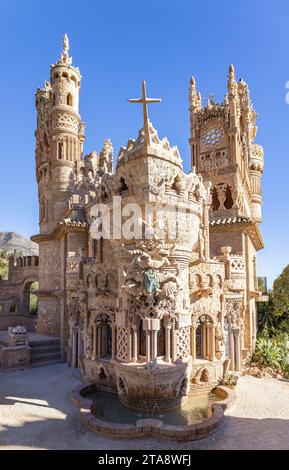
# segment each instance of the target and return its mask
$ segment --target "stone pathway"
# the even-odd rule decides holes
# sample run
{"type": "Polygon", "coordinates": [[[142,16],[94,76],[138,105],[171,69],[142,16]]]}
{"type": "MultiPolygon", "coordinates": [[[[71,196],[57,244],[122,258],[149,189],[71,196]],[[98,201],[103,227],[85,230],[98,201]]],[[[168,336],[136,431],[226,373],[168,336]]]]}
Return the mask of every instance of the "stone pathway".
{"type": "Polygon", "coordinates": [[[85,428],[80,421],[77,408],[70,402],[69,393],[79,383],[76,378],[75,371],[63,364],[49,366],[15,372],[0,372],[0,450],[11,449],[111,449],[139,449],[143,450],[172,449],[289,449],[289,382],[272,379],[258,379],[248,376],[240,378],[238,386],[238,399],[233,408],[229,411],[223,428],[209,438],[198,442],[184,443],[169,442],[152,438],[143,438],[131,440],[115,440],[96,435],[85,428]]]}

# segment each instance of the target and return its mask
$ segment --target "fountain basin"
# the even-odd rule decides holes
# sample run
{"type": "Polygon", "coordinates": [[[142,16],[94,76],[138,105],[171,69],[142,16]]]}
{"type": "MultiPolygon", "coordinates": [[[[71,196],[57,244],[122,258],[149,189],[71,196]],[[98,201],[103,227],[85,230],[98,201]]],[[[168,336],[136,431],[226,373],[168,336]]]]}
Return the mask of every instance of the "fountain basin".
{"type": "Polygon", "coordinates": [[[195,396],[189,397],[183,406],[176,410],[168,411],[160,410],[149,410],[150,415],[146,416],[146,410],[130,410],[120,403],[117,395],[97,390],[96,383],[81,385],[73,390],[71,397],[73,403],[80,408],[81,419],[88,428],[97,433],[116,438],[132,438],[149,436],[168,438],[180,441],[185,441],[201,439],[215,432],[220,426],[224,419],[224,412],[234,401],[236,396],[234,391],[226,387],[218,386],[214,389],[213,394],[207,394],[207,399],[205,396],[199,397],[195,396]],[[197,414],[193,410],[194,401],[199,404],[197,414]]]}

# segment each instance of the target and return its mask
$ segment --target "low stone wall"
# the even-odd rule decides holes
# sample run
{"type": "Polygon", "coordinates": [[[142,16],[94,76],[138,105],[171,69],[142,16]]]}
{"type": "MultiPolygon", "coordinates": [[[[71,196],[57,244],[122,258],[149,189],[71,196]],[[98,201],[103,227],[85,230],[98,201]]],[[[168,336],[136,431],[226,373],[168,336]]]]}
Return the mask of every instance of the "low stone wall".
{"type": "Polygon", "coordinates": [[[37,321],[37,316],[27,315],[29,316],[19,315],[14,315],[10,314],[8,315],[0,315],[0,330],[6,330],[9,328],[7,327],[25,326],[27,330],[31,332],[35,332],[36,325],[37,321]]]}
{"type": "Polygon", "coordinates": [[[115,438],[132,438],[148,436],[167,438],[179,441],[190,441],[204,438],[215,432],[220,426],[224,419],[224,411],[233,404],[236,398],[235,392],[227,387],[218,386],[214,389],[214,393],[222,400],[212,404],[212,416],[201,423],[193,425],[166,425],[161,420],[155,419],[139,419],[136,423],[124,424],[112,423],[101,420],[95,417],[91,412],[93,404],[91,400],[82,396],[95,388],[95,383],[90,384],[81,385],[74,389],[71,395],[72,402],[80,408],[80,414],[82,422],[90,429],[94,432],[107,436],[115,438]]]}
{"type": "Polygon", "coordinates": [[[1,366],[2,370],[7,370],[18,369],[22,367],[29,367],[30,363],[31,353],[31,347],[24,345],[26,346],[7,347],[3,347],[0,352],[0,358],[1,366]]]}

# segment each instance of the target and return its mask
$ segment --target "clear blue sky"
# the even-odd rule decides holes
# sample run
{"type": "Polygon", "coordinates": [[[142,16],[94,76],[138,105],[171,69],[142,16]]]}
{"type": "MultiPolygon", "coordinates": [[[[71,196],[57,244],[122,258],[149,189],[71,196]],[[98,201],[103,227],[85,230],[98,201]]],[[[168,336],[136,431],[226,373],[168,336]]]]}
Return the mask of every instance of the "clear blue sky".
{"type": "Polygon", "coordinates": [[[189,144],[188,86],[191,75],[195,76],[203,97],[213,94],[221,101],[226,90],[228,65],[235,64],[237,78],[241,77],[249,83],[252,100],[259,114],[257,142],[264,146],[266,163],[263,184],[264,205],[262,230],[266,247],[259,257],[259,275],[267,275],[271,282],[289,261],[288,239],[289,229],[288,205],[289,201],[289,106],[285,101],[285,85],[289,78],[289,0],[201,1],[177,0],[134,0],[30,1],[0,0],[0,99],[1,165],[0,212],[1,216],[0,231],[15,231],[28,236],[38,232],[37,188],[35,178],[34,147],[34,134],[36,119],[34,104],[34,92],[49,76],[49,67],[59,56],[64,32],[68,32],[74,65],[79,66],[83,77],[81,93],[80,111],[86,126],[85,153],[100,148],[105,137],[111,137],[117,153],[120,145],[125,145],[129,137],[136,137],[141,124],[141,110],[125,101],[130,97],[136,97],[140,94],[141,80],[146,79],[150,96],[161,97],[163,101],[150,107],[150,116],[160,136],[168,136],[171,143],[179,147],[186,169],[189,169],[189,144]]]}

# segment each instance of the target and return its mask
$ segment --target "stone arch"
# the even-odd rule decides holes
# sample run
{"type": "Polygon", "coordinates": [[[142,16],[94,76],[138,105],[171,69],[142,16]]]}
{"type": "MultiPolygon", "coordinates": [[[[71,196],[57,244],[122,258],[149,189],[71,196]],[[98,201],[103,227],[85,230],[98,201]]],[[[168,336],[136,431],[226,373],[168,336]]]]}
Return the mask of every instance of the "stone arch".
{"type": "Polygon", "coordinates": [[[193,381],[196,384],[205,383],[209,383],[210,379],[210,375],[209,371],[207,367],[201,367],[194,376],[193,381]]]}
{"type": "Polygon", "coordinates": [[[223,287],[223,282],[222,277],[221,275],[217,275],[216,277],[217,285],[220,289],[221,288],[223,287]]]}
{"type": "Polygon", "coordinates": [[[124,396],[128,396],[128,391],[126,382],[123,376],[118,376],[117,381],[117,388],[118,394],[124,396]]]}
{"type": "Polygon", "coordinates": [[[212,191],[212,210],[215,211],[219,210],[220,206],[220,202],[217,189],[214,187],[212,191]]]}
{"type": "Polygon", "coordinates": [[[97,332],[96,330],[97,351],[97,355],[99,359],[108,359],[112,357],[112,351],[113,347],[112,342],[112,328],[110,316],[106,314],[100,314],[96,320],[97,332]]]}
{"type": "Polygon", "coordinates": [[[224,207],[227,209],[231,209],[233,207],[234,201],[233,203],[232,192],[231,188],[228,184],[225,190],[225,196],[224,207]]]}
{"type": "Polygon", "coordinates": [[[213,287],[214,285],[214,280],[212,275],[211,274],[207,274],[206,277],[207,286],[209,287],[213,287]]]}
{"type": "Polygon", "coordinates": [[[197,289],[199,289],[202,287],[203,279],[202,281],[202,276],[200,274],[196,274],[195,277],[195,285],[197,289]]]}
{"type": "Polygon", "coordinates": [[[128,187],[126,183],[125,179],[122,175],[119,180],[119,191],[118,189],[119,194],[123,194],[121,193],[128,191],[128,187]]]}
{"type": "Polygon", "coordinates": [[[206,368],[204,368],[201,373],[200,378],[200,382],[207,383],[209,383],[210,379],[210,374],[208,369],[206,368]]]}
{"type": "Polygon", "coordinates": [[[166,353],[165,348],[166,350],[165,341],[165,331],[164,322],[163,318],[160,322],[160,328],[157,334],[157,357],[164,357],[166,353]]]}
{"type": "Polygon", "coordinates": [[[73,105],[73,98],[71,93],[68,93],[66,99],[66,103],[67,105],[72,107],[73,105]]]}
{"type": "Polygon", "coordinates": [[[210,314],[204,314],[200,313],[197,318],[197,327],[195,333],[196,355],[196,359],[211,360],[215,353],[215,349],[213,352],[214,346],[214,329],[212,325],[216,324],[210,314]]]}
{"type": "Polygon", "coordinates": [[[38,308],[38,304],[36,292],[38,289],[38,281],[36,280],[30,280],[25,282],[23,292],[23,314],[27,315],[32,314],[37,314],[38,308]]]}
{"type": "Polygon", "coordinates": [[[11,297],[7,303],[7,313],[9,314],[16,315],[22,314],[21,303],[20,299],[17,297],[11,297]]]}
{"type": "Polygon", "coordinates": [[[103,382],[107,382],[109,379],[109,374],[106,367],[103,365],[101,365],[98,370],[98,380],[102,381],[103,382]]]}

